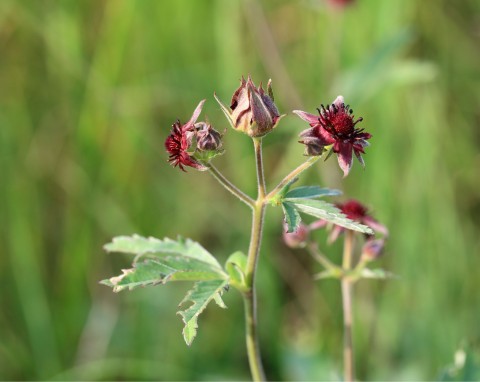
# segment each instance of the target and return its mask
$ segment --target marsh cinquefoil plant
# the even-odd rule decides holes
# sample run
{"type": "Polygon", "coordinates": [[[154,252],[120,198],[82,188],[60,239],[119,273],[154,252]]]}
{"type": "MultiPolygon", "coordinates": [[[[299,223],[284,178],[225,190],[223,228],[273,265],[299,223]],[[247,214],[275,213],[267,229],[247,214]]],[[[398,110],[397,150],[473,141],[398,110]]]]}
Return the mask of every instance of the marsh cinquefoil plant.
{"type": "Polygon", "coordinates": [[[354,362],[354,352],[352,330],[353,323],[352,300],[353,285],[362,278],[370,278],[383,279],[391,277],[391,274],[381,269],[369,269],[369,264],[380,257],[383,253],[385,242],[388,236],[388,229],[372,217],[365,206],[355,200],[350,200],[344,203],[336,204],[337,208],[349,218],[371,228],[375,235],[363,234],[365,240],[359,254],[355,254],[355,239],[359,234],[340,225],[334,224],[324,219],[320,219],[308,225],[301,223],[295,232],[289,233],[285,230],[283,237],[285,244],[292,248],[306,248],[313,258],[324,267],[324,271],[314,276],[318,279],[332,278],[339,280],[341,285],[344,333],[343,355],[344,361],[344,380],[349,381],[355,381],[354,362]],[[337,240],[340,236],[344,235],[343,257],[341,266],[334,264],[319,250],[319,246],[313,238],[312,232],[321,228],[329,229],[328,241],[330,244],[337,240]],[[381,235],[380,239],[374,236],[381,235]]]}
{"type": "Polygon", "coordinates": [[[122,274],[102,281],[105,285],[112,287],[115,292],[176,281],[193,281],[193,286],[181,303],[184,308],[179,312],[184,323],[183,336],[187,346],[191,344],[197,333],[197,318],[212,300],[221,307],[225,307],[222,296],[231,286],[242,295],[244,302],[246,333],[246,346],[251,373],[254,380],[265,380],[258,341],[256,293],[256,275],[266,209],[270,206],[283,208],[286,232],[294,233],[302,229],[301,214],[309,215],[350,232],[356,231],[371,236],[373,232],[367,221],[357,222],[336,206],[325,201],[324,197],[338,195],[339,191],[317,186],[293,187],[299,175],[317,162],[322,157],[335,153],[345,177],[351,169],[353,153],[364,164],[361,156],[371,136],[356,126],[362,119],[354,120],[353,113],[340,95],[331,105],[321,106],[316,116],[299,110],[293,112],[309,123],[310,127],[300,134],[300,142],[305,145],[306,161],[290,172],[277,186],[267,192],[262,156],[262,139],[275,129],[282,117],[275,104],[270,80],[265,91],[262,86],[256,87],[252,80],[242,78],[239,88],[235,91],[228,107],[215,97],[232,128],[252,138],[256,165],[257,195],[253,198],[236,187],[213,165],[212,160],[225,152],[222,142],[222,135],[205,121],[197,122],[202,110],[204,100],[199,103],[189,121],[183,124],[178,120],[173,124],[170,134],[164,143],[171,165],[185,171],[190,168],[211,173],[220,184],[250,208],[252,212],[252,224],[250,240],[247,254],[234,247],[223,268],[216,258],[198,243],[188,239],[164,239],[148,238],[137,235],[116,237],[113,241],[105,246],[106,251],[125,253],[134,256],[132,268],[124,270],[122,274]]]}

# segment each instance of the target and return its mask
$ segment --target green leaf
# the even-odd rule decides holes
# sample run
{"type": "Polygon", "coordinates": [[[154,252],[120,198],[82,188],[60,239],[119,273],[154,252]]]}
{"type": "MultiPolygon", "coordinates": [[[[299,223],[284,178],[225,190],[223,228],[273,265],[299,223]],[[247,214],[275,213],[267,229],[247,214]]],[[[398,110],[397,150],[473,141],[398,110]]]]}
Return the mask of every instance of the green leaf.
{"type": "Polygon", "coordinates": [[[152,237],[146,238],[135,234],[131,236],[123,236],[115,237],[112,242],[105,245],[104,248],[107,252],[115,252],[131,254],[139,256],[147,254],[160,257],[166,255],[170,255],[174,254],[198,260],[216,267],[221,271],[222,269],[217,260],[205,249],[198,243],[188,239],[179,238],[177,241],[166,238],[163,241],[152,237]]]}
{"type": "Polygon", "coordinates": [[[226,263],[225,268],[228,273],[230,277],[229,281],[231,285],[237,289],[242,292],[248,290],[246,283],[246,276],[247,256],[243,253],[238,251],[229,256],[226,263]]]}
{"type": "Polygon", "coordinates": [[[180,304],[181,305],[189,301],[194,302],[191,306],[184,310],[179,312],[185,325],[183,331],[184,339],[188,346],[191,344],[197,333],[198,324],[197,321],[198,317],[206,307],[212,299],[222,308],[227,308],[220,297],[227,285],[227,280],[212,280],[210,281],[199,281],[194,286],[187,294],[180,304]]]}
{"type": "Polygon", "coordinates": [[[193,305],[183,311],[179,312],[185,324],[183,332],[186,343],[190,345],[197,332],[197,320],[198,316],[213,298],[219,306],[226,308],[220,295],[228,285],[229,277],[221,267],[216,259],[199,244],[189,239],[179,239],[175,241],[167,238],[163,240],[142,237],[138,235],[115,237],[110,244],[105,245],[105,249],[110,252],[119,252],[131,254],[136,256],[131,269],[123,270],[121,275],[101,281],[102,284],[112,287],[115,293],[126,289],[131,290],[138,287],[153,286],[171,281],[194,281],[195,285],[188,293],[181,304],[187,301],[192,301],[193,305]]]}
{"type": "Polygon", "coordinates": [[[291,203],[285,202],[282,205],[283,213],[284,211],[285,220],[288,226],[288,230],[287,231],[288,233],[295,232],[299,225],[301,221],[301,219],[300,215],[293,205],[291,203]]]}
{"type": "Polygon", "coordinates": [[[99,283],[112,287],[114,292],[119,292],[127,288],[131,290],[137,287],[151,286],[165,283],[176,271],[176,270],[165,265],[152,260],[147,260],[135,264],[134,268],[122,270],[122,274],[118,276],[103,280],[99,283]]]}
{"type": "Polygon", "coordinates": [[[100,282],[101,284],[113,287],[113,292],[119,292],[126,289],[131,290],[138,287],[153,286],[160,284],[164,284],[169,281],[189,281],[212,280],[225,280],[227,275],[220,273],[210,265],[197,260],[179,256],[167,257],[161,259],[151,258],[134,263],[133,268],[122,270],[122,274],[100,282]]]}
{"type": "Polygon", "coordinates": [[[322,188],[318,186],[306,186],[302,187],[298,187],[294,189],[289,191],[285,196],[285,201],[288,201],[292,199],[312,199],[325,196],[333,196],[340,195],[342,191],[334,189],[322,188]]]}
{"type": "Polygon", "coordinates": [[[399,277],[390,272],[386,271],[382,269],[373,269],[365,268],[361,270],[360,278],[377,279],[388,279],[397,278],[399,277]]]}
{"type": "Polygon", "coordinates": [[[202,151],[196,150],[194,154],[194,158],[200,161],[208,163],[211,160],[217,156],[222,155],[225,153],[225,149],[218,149],[216,150],[210,150],[202,151]]]}
{"type": "Polygon", "coordinates": [[[329,222],[351,230],[369,234],[374,234],[371,228],[365,225],[363,225],[348,218],[335,206],[322,200],[302,199],[295,199],[285,203],[290,205],[299,211],[312,216],[323,219],[329,222]]]}
{"type": "Polygon", "coordinates": [[[283,201],[290,188],[293,184],[299,180],[299,179],[300,178],[296,177],[292,179],[267,201],[273,206],[279,206],[283,201]]]}

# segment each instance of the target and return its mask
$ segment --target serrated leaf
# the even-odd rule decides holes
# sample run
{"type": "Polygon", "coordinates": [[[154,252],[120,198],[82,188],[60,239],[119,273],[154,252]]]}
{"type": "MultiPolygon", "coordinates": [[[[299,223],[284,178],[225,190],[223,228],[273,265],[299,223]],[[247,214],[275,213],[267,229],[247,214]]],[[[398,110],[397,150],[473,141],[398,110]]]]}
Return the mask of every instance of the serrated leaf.
{"type": "Polygon", "coordinates": [[[136,263],[134,268],[122,270],[122,274],[118,276],[103,280],[99,283],[112,287],[114,292],[119,292],[125,289],[131,290],[141,286],[156,285],[164,283],[176,272],[176,270],[165,265],[152,260],[148,260],[136,263]]]}
{"type": "Polygon", "coordinates": [[[194,287],[190,290],[180,304],[181,305],[189,301],[194,302],[191,306],[184,310],[179,312],[185,325],[183,331],[184,339],[188,346],[191,344],[197,333],[198,325],[197,321],[199,316],[210,302],[210,301],[215,300],[220,307],[225,308],[226,307],[221,298],[222,293],[227,284],[227,280],[212,280],[210,281],[202,281],[195,283],[194,287]]]}
{"type": "Polygon", "coordinates": [[[287,202],[283,202],[285,203],[282,203],[282,208],[284,213],[285,221],[287,224],[288,228],[287,233],[291,233],[296,231],[301,221],[301,219],[300,215],[293,205],[287,202]]]}
{"type": "Polygon", "coordinates": [[[107,252],[116,252],[132,254],[139,256],[149,254],[156,256],[162,256],[174,254],[195,259],[212,265],[221,270],[221,267],[217,260],[205,249],[198,243],[188,239],[179,238],[177,241],[167,238],[163,240],[151,237],[147,238],[135,234],[131,236],[123,236],[115,237],[112,242],[105,245],[104,248],[107,252]]]}
{"type": "Polygon", "coordinates": [[[210,265],[187,257],[176,256],[174,257],[167,257],[160,259],[148,259],[134,263],[133,268],[123,270],[121,275],[101,281],[101,284],[113,287],[113,292],[119,292],[126,289],[131,290],[138,287],[153,286],[160,284],[164,284],[169,281],[189,281],[212,280],[222,280],[226,279],[226,275],[220,273],[210,265]]]}
{"type": "Polygon", "coordinates": [[[331,204],[322,200],[304,199],[295,199],[289,201],[288,204],[292,205],[295,209],[311,216],[323,219],[329,222],[351,230],[369,234],[373,234],[372,228],[354,221],[346,217],[338,208],[331,204]]]}
{"type": "Polygon", "coordinates": [[[318,186],[304,186],[302,187],[298,187],[294,189],[287,192],[285,196],[285,201],[288,201],[292,199],[295,201],[295,199],[312,199],[320,197],[329,196],[334,196],[341,195],[342,191],[334,189],[322,188],[318,186]]]}

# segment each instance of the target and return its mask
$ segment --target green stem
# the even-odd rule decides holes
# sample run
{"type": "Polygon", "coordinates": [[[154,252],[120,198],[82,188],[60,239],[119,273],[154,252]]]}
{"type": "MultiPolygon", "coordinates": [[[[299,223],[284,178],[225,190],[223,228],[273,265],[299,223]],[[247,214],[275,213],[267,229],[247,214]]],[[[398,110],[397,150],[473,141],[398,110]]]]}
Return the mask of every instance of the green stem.
{"type": "Polygon", "coordinates": [[[270,199],[274,196],[289,183],[296,177],[301,173],[310,167],[316,162],[320,159],[321,156],[311,156],[307,161],[300,165],[286,176],[266,197],[266,201],[270,199]]]}
{"type": "Polygon", "coordinates": [[[238,198],[243,202],[253,209],[255,205],[255,201],[251,197],[247,195],[230,182],[218,169],[211,164],[207,164],[208,169],[209,171],[221,185],[238,198]]]}
{"type": "Polygon", "coordinates": [[[344,275],[341,281],[344,329],[344,346],[343,350],[344,360],[344,381],[351,382],[355,381],[354,360],[353,340],[352,331],[353,320],[352,307],[352,280],[349,279],[348,274],[352,268],[352,256],[354,236],[354,232],[346,229],[343,254],[343,261],[342,265],[344,270],[344,275]]]}
{"type": "Polygon", "coordinates": [[[263,168],[261,138],[253,138],[255,152],[257,176],[258,192],[257,200],[254,203],[252,217],[252,228],[246,270],[246,283],[248,290],[243,294],[245,306],[246,341],[249,363],[253,381],[264,381],[265,377],[262,364],[258,340],[257,325],[256,295],[255,280],[256,271],[260,249],[266,208],[265,199],[265,182],[263,168]]]}

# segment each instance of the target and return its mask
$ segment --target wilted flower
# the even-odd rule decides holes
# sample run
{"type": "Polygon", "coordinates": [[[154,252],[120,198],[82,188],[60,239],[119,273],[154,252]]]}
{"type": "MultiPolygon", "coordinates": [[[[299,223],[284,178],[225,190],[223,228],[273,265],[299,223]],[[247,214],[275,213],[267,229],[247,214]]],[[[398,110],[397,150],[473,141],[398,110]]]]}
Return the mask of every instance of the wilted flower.
{"type": "Polygon", "coordinates": [[[205,100],[202,100],[198,105],[191,118],[186,124],[182,125],[178,119],[172,126],[172,129],[170,134],[165,141],[165,147],[170,156],[168,160],[174,167],[178,166],[183,171],[185,171],[184,166],[192,167],[202,171],[207,170],[207,167],[203,165],[190,155],[189,150],[194,152],[196,148],[192,148],[192,142],[195,135],[195,123],[201,112],[205,100]]]}
{"type": "Polygon", "coordinates": [[[204,122],[200,122],[195,124],[197,144],[197,148],[202,151],[212,151],[216,150],[220,148],[222,144],[222,135],[217,131],[211,127],[211,125],[204,122]]]}
{"type": "MultiPolygon", "coordinates": [[[[359,202],[355,200],[346,201],[348,202],[336,204],[337,208],[348,218],[365,225],[369,227],[374,231],[383,234],[384,236],[388,236],[388,230],[385,226],[381,224],[370,215],[369,214],[367,208],[359,202]]],[[[328,240],[331,243],[335,241],[341,233],[347,229],[338,225],[333,225],[328,240]]],[[[327,224],[326,220],[320,220],[311,224],[311,228],[314,229],[325,227],[327,224]]]]}
{"type": "Polygon", "coordinates": [[[312,126],[300,133],[300,142],[306,145],[305,154],[311,156],[321,155],[326,147],[332,145],[332,151],[337,154],[339,164],[344,173],[344,177],[348,174],[352,165],[352,150],[360,162],[364,167],[364,162],[361,155],[369,144],[367,140],[371,138],[371,134],[364,132],[363,129],[356,129],[356,124],[362,121],[362,117],[354,120],[353,110],[346,105],[342,96],[338,96],[332,104],[327,106],[321,105],[318,116],[299,110],[292,111],[312,126]]]}
{"type": "Polygon", "coordinates": [[[223,105],[215,94],[215,98],[220,105],[223,111],[233,128],[237,130],[245,133],[252,137],[259,137],[265,135],[275,127],[282,116],[279,115],[279,111],[274,103],[274,99],[270,79],[267,85],[267,95],[261,85],[257,88],[249,75],[246,81],[242,76],[240,87],[234,92],[229,109],[223,105]]]}
{"type": "Polygon", "coordinates": [[[309,227],[302,223],[301,223],[294,232],[288,233],[288,226],[286,222],[284,222],[283,239],[286,245],[291,248],[302,248],[306,246],[308,240],[309,234],[309,227]]]}

